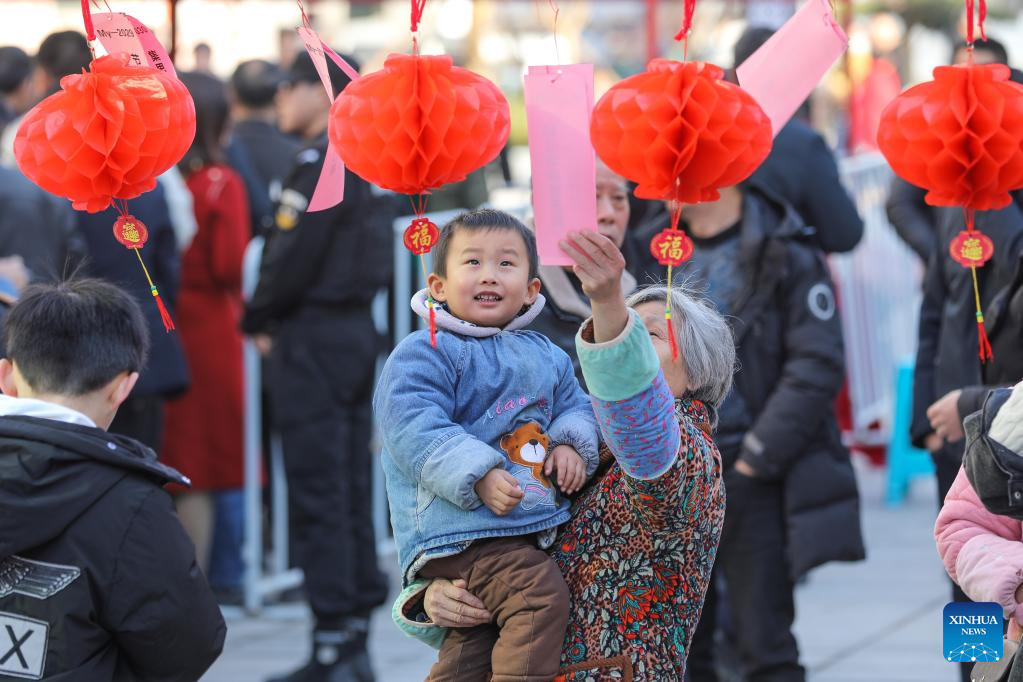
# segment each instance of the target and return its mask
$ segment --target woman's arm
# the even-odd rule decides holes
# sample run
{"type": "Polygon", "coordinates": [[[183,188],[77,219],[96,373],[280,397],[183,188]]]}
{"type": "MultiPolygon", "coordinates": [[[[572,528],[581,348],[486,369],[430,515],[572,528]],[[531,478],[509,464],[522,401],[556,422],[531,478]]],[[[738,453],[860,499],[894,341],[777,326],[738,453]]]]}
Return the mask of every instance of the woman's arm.
{"type": "Polygon", "coordinates": [[[1023,527],[1020,522],[992,514],[985,509],[966,477],[965,470],[961,469],[948,494],[935,526],[935,537],[939,554],[950,577],[960,585],[966,594],[976,601],[995,601],[1002,606],[1005,617],[1017,616],[1018,621],[1023,614],[1023,609],[1014,596],[1016,591],[1023,582],[1023,527]]]}

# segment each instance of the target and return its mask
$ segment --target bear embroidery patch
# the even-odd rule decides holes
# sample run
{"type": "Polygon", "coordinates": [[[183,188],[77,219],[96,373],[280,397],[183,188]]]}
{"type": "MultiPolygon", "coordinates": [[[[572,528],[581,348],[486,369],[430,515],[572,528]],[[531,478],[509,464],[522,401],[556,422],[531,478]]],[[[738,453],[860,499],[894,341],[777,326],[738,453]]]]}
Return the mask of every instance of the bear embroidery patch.
{"type": "Polygon", "coordinates": [[[557,507],[553,486],[543,471],[550,444],[549,438],[535,422],[529,422],[519,426],[516,430],[502,437],[500,444],[511,462],[526,469],[528,473],[520,469],[511,471],[519,481],[524,493],[520,506],[527,511],[541,505],[557,507]]]}

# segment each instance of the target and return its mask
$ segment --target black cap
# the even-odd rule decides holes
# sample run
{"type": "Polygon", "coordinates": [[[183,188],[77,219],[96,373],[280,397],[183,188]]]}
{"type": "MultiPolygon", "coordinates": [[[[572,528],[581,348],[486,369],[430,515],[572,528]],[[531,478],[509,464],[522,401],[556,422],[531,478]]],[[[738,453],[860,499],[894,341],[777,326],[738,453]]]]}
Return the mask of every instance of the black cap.
{"type": "MultiPolygon", "coordinates": [[[[298,54],[287,73],[285,80],[291,83],[316,83],[320,82],[320,77],[308,53],[303,51],[298,54]]],[[[326,59],[328,71],[334,91],[335,97],[352,81],[328,56],[326,59]]],[[[355,58],[349,55],[338,53],[343,59],[358,72],[361,67],[355,58]]]]}
{"type": "Polygon", "coordinates": [[[242,105],[254,108],[263,108],[271,105],[280,86],[286,77],[283,71],[276,65],[268,61],[259,59],[245,61],[239,64],[232,75],[230,81],[230,86],[237,99],[242,105]]]}

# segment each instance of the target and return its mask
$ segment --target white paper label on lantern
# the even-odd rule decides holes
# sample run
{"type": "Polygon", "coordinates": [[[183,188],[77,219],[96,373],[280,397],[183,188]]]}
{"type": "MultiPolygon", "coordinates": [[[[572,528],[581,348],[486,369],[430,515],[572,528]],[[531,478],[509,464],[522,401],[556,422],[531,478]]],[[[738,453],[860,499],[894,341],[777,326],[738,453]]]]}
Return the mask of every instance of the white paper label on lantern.
{"type": "Polygon", "coordinates": [[[176,72],[166,50],[149,28],[136,18],[123,13],[97,13],[92,15],[97,38],[108,54],[125,53],[129,56],[129,64],[140,66],[149,66],[176,76],[176,72]]]}
{"type": "Polygon", "coordinates": [[[595,171],[595,155],[589,132],[590,119],[594,105],[593,64],[571,65],[530,67],[524,81],[524,87],[532,177],[534,219],[540,262],[545,265],[572,265],[573,261],[560,250],[559,243],[570,231],[597,230],[595,171]]]}

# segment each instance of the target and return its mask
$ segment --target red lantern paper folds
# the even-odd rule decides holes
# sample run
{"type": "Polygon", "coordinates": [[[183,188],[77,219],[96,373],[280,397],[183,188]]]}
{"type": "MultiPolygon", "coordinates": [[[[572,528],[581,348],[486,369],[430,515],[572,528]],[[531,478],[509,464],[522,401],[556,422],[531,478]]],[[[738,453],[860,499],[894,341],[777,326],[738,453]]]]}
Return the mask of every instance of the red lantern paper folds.
{"type": "Polygon", "coordinates": [[[329,140],[347,167],[364,179],[386,189],[405,194],[420,194],[448,183],[461,180],[496,157],[507,141],[510,125],[508,102],[496,86],[478,74],[453,66],[449,56],[412,56],[391,54],[381,70],[367,75],[349,84],[333,103],[330,116],[329,140]]]}
{"type": "Polygon", "coordinates": [[[65,77],[61,81],[62,90],[42,101],[27,114],[15,138],[14,151],[19,166],[24,174],[45,190],[71,200],[75,209],[96,212],[106,209],[113,199],[130,199],[154,188],[157,177],[181,159],[193,140],[195,129],[195,113],[192,98],[182,83],[173,76],[149,67],[129,66],[127,55],[99,57],[91,63],[90,71],[65,77]]]}
{"type": "Polygon", "coordinates": [[[928,190],[926,202],[936,206],[961,206],[967,209],[988,210],[1003,208],[1011,202],[1010,190],[1023,186],[1023,87],[1009,80],[1010,71],[1005,65],[962,65],[937,67],[934,72],[934,79],[911,88],[892,101],[883,112],[878,131],[878,145],[895,173],[909,182],[928,190]]]}
{"type": "Polygon", "coordinates": [[[596,104],[591,121],[591,137],[598,155],[612,170],[637,183],[636,197],[691,203],[715,200],[719,197],[718,189],[736,184],[749,176],[768,155],[772,142],[770,121],[752,97],[740,88],[721,80],[724,71],[713,64],[656,59],[651,61],[646,71],[626,79],[613,86],[596,104]]]}

